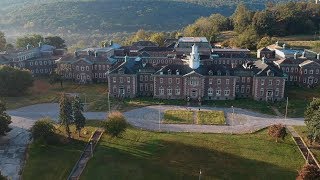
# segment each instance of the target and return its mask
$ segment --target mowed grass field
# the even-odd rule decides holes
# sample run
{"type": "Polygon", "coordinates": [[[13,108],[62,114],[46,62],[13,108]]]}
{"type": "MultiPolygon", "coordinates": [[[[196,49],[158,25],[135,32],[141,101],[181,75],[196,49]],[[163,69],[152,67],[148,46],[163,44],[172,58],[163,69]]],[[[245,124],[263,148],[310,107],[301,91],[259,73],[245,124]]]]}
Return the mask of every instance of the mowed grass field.
{"type": "Polygon", "coordinates": [[[164,113],[163,121],[162,121],[163,123],[172,124],[192,124],[194,123],[194,119],[193,115],[194,113],[193,111],[185,110],[166,110],[164,113]]]}
{"type": "Polygon", "coordinates": [[[226,120],[223,111],[198,111],[197,114],[198,124],[209,125],[224,125],[226,124],[226,120]]]}
{"type": "Polygon", "coordinates": [[[92,120],[88,121],[86,126],[81,132],[81,137],[78,137],[78,133],[75,129],[74,124],[71,128],[72,136],[73,140],[67,143],[66,138],[67,137],[63,126],[56,125],[57,128],[56,133],[60,137],[60,141],[54,145],[44,145],[40,143],[34,142],[30,144],[28,150],[26,163],[23,170],[22,175],[22,179],[27,180],[55,180],[66,179],[80,156],[86,144],[94,131],[96,127],[101,125],[101,121],[95,121],[92,120]]]}
{"type": "Polygon", "coordinates": [[[130,128],[126,132],[122,138],[112,138],[107,135],[103,136],[95,152],[93,159],[90,160],[80,179],[87,180],[114,179],[123,180],[128,179],[132,180],[149,179],[155,180],[170,179],[178,179],[191,180],[198,179],[200,168],[202,172],[202,179],[294,179],[297,175],[297,171],[305,163],[298,149],[290,136],[286,137],[284,141],[277,143],[267,135],[266,130],[261,131],[253,134],[243,135],[210,134],[190,133],[164,133],[144,131],[130,128]]]}

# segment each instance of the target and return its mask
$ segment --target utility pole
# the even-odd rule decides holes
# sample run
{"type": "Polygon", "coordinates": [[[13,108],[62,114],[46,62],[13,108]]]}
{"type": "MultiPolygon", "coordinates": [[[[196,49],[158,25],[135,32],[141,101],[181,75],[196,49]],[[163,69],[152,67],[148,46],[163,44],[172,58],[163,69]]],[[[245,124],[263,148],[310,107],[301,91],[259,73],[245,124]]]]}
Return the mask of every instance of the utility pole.
{"type": "MultiPolygon", "coordinates": [[[[158,122],[159,126],[158,129],[159,127],[159,133],[161,129],[161,127],[160,129],[161,123],[161,111],[159,107],[159,124],[158,122]]],[[[160,107],[161,107],[161,106],[160,105],[160,107]]]]}
{"type": "Polygon", "coordinates": [[[285,115],[285,119],[287,119],[288,107],[288,98],[287,96],[286,103],[286,108],[285,115]]]}

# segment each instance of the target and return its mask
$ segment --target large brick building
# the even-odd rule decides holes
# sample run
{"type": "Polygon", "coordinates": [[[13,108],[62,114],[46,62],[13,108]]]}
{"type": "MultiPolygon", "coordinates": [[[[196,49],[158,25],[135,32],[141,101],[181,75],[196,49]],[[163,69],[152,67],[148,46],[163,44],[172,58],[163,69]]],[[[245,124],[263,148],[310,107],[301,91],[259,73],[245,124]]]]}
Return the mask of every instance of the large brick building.
{"type": "MultiPolygon", "coordinates": [[[[183,47],[184,54],[176,54],[176,56],[171,58],[171,63],[155,63],[144,58],[139,57],[130,57],[126,56],[123,61],[119,61],[113,65],[108,73],[108,79],[111,96],[118,97],[126,97],[149,96],[162,99],[180,99],[201,101],[202,100],[231,100],[237,98],[252,98],[256,100],[273,101],[277,101],[283,99],[285,86],[285,73],[271,62],[266,61],[266,59],[256,61],[252,61],[247,58],[214,58],[205,54],[201,55],[195,43],[190,49],[183,47]],[[189,51],[189,55],[185,54],[189,51]]],[[[203,49],[209,46],[202,44],[203,49]]],[[[201,43],[206,42],[201,38],[201,43]]],[[[202,48],[202,52],[205,52],[202,48]]]]}

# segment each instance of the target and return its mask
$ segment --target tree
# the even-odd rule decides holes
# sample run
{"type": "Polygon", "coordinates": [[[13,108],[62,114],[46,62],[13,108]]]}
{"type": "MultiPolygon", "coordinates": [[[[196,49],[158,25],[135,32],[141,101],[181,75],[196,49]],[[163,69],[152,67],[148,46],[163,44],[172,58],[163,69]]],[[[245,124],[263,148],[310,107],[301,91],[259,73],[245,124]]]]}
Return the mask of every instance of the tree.
{"type": "Polygon", "coordinates": [[[39,46],[39,42],[43,42],[44,40],[44,39],[41,35],[37,34],[32,34],[34,35],[29,35],[17,38],[16,45],[16,47],[21,48],[26,48],[28,44],[29,44],[34,47],[38,47],[39,46]]]}
{"type": "Polygon", "coordinates": [[[299,174],[297,178],[295,179],[300,180],[319,180],[320,178],[320,172],[318,168],[314,165],[309,164],[305,164],[299,172],[298,174],[299,174]]]}
{"type": "Polygon", "coordinates": [[[237,7],[232,17],[234,28],[235,31],[239,32],[239,33],[244,31],[250,24],[251,26],[252,17],[251,13],[243,3],[240,3],[237,7]]]}
{"type": "Polygon", "coordinates": [[[256,49],[257,45],[258,36],[255,30],[251,27],[245,30],[245,31],[235,38],[233,44],[239,48],[246,48],[252,50],[256,49]]]}
{"type": "Polygon", "coordinates": [[[83,103],[82,103],[80,98],[77,96],[76,96],[73,101],[72,107],[73,109],[73,116],[76,127],[76,129],[78,132],[80,138],[80,132],[82,128],[84,128],[86,122],[86,118],[84,117],[82,113],[83,113],[84,109],[83,103]]]}
{"type": "Polygon", "coordinates": [[[7,42],[6,41],[5,34],[4,33],[0,31],[0,51],[1,51],[5,50],[6,44],[7,42]]]}
{"type": "Polygon", "coordinates": [[[7,178],[6,177],[2,175],[1,170],[0,173],[0,180],[7,180],[7,178]]]}
{"type": "Polygon", "coordinates": [[[260,12],[259,11],[255,13],[252,20],[252,24],[254,28],[259,34],[260,35],[273,35],[275,32],[276,18],[274,14],[270,11],[265,10],[260,12]]]}
{"type": "Polygon", "coordinates": [[[43,141],[47,143],[51,143],[53,139],[55,136],[55,131],[54,133],[55,128],[53,124],[51,119],[49,118],[44,118],[35,122],[31,129],[31,133],[34,140],[41,141],[43,141]]]}
{"type": "Polygon", "coordinates": [[[278,140],[280,137],[283,141],[284,139],[287,134],[285,126],[284,126],[281,124],[274,124],[276,125],[271,125],[268,129],[268,134],[272,137],[276,139],[276,142],[278,142],[278,140]]]}
{"type": "Polygon", "coordinates": [[[305,123],[307,127],[308,134],[308,138],[310,141],[312,143],[316,141],[319,141],[320,137],[320,98],[316,98],[311,102],[310,103],[305,112],[305,123]]]}
{"type": "Polygon", "coordinates": [[[14,45],[10,43],[8,43],[7,45],[6,43],[6,47],[5,50],[14,50],[14,45]]]}
{"type": "Polygon", "coordinates": [[[72,123],[73,119],[72,113],[73,115],[72,104],[71,99],[64,93],[62,93],[59,102],[60,110],[59,115],[59,119],[61,124],[65,126],[65,129],[69,139],[71,138],[71,134],[69,125],[72,123]]]}
{"type": "Polygon", "coordinates": [[[55,82],[60,82],[60,87],[63,88],[63,79],[62,75],[59,75],[56,71],[62,70],[60,69],[58,70],[57,68],[56,70],[51,72],[49,78],[49,83],[52,84],[57,83],[55,82]]]}
{"type": "Polygon", "coordinates": [[[63,49],[66,48],[65,39],[64,41],[61,37],[57,36],[48,36],[50,37],[46,37],[44,42],[46,42],[44,43],[55,47],[59,49],[63,49]]]}
{"type": "Polygon", "coordinates": [[[5,66],[0,66],[0,96],[20,96],[24,94],[27,90],[27,89],[33,85],[33,78],[31,72],[28,70],[23,70],[16,68],[4,65],[5,66]]]}
{"type": "Polygon", "coordinates": [[[117,112],[111,112],[108,116],[107,121],[105,123],[105,128],[107,133],[114,137],[116,137],[122,134],[126,129],[128,125],[125,118],[121,112],[115,111],[117,112]]]}
{"type": "Polygon", "coordinates": [[[164,33],[162,32],[160,33],[154,33],[151,35],[149,40],[156,43],[160,46],[163,46],[164,44],[164,42],[166,38],[164,33]]]}
{"type": "Polygon", "coordinates": [[[6,112],[6,108],[5,104],[1,101],[0,102],[0,136],[5,136],[6,134],[7,133],[11,131],[11,127],[10,129],[9,124],[11,124],[11,118],[6,112]]]}
{"type": "Polygon", "coordinates": [[[275,43],[276,41],[276,39],[274,38],[268,37],[270,36],[266,36],[262,38],[261,38],[257,46],[257,50],[258,49],[269,46],[270,45],[275,43]]]}

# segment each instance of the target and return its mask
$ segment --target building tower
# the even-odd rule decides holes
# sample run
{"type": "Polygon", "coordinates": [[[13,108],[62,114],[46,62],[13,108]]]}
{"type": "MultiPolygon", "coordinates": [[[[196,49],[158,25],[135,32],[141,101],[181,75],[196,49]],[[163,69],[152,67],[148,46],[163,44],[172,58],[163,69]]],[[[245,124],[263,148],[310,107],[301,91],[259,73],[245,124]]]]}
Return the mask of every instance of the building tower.
{"type": "Polygon", "coordinates": [[[194,44],[192,47],[192,52],[190,53],[189,66],[190,68],[195,69],[199,68],[200,64],[200,56],[198,52],[198,47],[194,44]]]}

